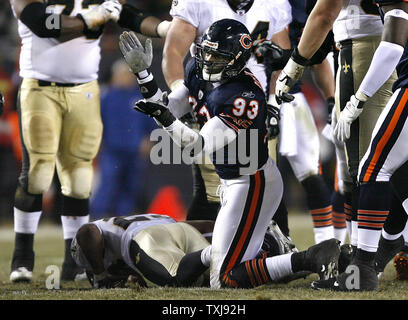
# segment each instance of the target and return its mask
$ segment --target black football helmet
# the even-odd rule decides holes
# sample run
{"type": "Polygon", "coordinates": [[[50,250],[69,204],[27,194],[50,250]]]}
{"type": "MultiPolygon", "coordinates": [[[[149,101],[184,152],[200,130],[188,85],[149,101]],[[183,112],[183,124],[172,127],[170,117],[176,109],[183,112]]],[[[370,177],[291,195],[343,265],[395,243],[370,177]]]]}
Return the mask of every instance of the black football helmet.
{"type": "Polygon", "coordinates": [[[216,82],[237,76],[245,67],[251,55],[252,39],[248,30],[243,24],[238,21],[230,19],[222,19],[212,24],[203,35],[201,43],[197,45],[196,59],[199,77],[207,81],[216,82]]]}
{"type": "Polygon", "coordinates": [[[241,11],[247,12],[251,7],[254,2],[254,0],[227,0],[228,3],[232,10],[236,11],[234,12],[241,11]]]}

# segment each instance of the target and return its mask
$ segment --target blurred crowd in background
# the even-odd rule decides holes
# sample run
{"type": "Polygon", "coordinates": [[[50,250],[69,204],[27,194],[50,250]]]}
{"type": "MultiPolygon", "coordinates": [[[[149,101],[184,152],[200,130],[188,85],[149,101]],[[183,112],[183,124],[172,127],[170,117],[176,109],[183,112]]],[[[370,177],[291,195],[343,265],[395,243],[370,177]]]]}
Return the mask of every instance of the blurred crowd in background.
{"type": "MultiPolygon", "coordinates": [[[[182,220],[192,197],[192,179],[191,168],[187,165],[172,164],[153,165],[148,157],[152,143],[149,138],[151,131],[157,127],[154,121],[132,110],[133,103],[141,97],[134,77],[128,70],[118,48],[118,38],[122,30],[114,24],[108,24],[101,40],[101,59],[99,79],[101,90],[101,111],[104,124],[104,134],[99,154],[94,164],[95,170],[94,183],[90,206],[91,220],[105,216],[127,215],[133,212],[141,213],[145,211],[170,214],[182,220]]],[[[0,91],[4,94],[6,102],[4,114],[0,117],[0,225],[12,223],[13,215],[13,201],[22,159],[16,103],[19,85],[21,80],[18,74],[18,61],[20,42],[17,31],[17,21],[13,15],[8,1],[4,0],[0,2],[0,91]]],[[[290,166],[283,157],[277,160],[285,183],[284,195],[289,212],[295,211],[307,213],[303,190],[293,175],[290,166]]],[[[307,72],[302,89],[308,99],[320,133],[326,122],[327,112],[325,102],[307,72]]],[[[59,183],[56,176],[52,186],[44,197],[43,218],[60,224],[59,201],[59,183]]],[[[330,189],[333,189],[334,153],[333,145],[321,136],[321,157],[322,171],[330,189]]],[[[163,19],[171,20],[169,13],[172,0],[127,0],[138,8],[144,9],[163,19]]],[[[162,51],[165,40],[153,39],[154,55],[152,71],[161,88],[168,91],[161,69],[162,51]]]]}

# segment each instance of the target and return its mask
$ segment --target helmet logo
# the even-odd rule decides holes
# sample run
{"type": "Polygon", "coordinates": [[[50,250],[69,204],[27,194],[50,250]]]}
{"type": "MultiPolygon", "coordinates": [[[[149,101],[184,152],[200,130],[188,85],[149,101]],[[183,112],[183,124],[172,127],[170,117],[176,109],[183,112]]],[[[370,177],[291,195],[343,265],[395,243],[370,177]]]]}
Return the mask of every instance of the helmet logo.
{"type": "Polygon", "coordinates": [[[202,46],[206,46],[212,49],[218,49],[219,44],[217,43],[219,42],[213,42],[206,40],[205,40],[202,42],[202,46]]]}
{"type": "Polygon", "coordinates": [[[240,39],[240,43],[244,49],[250,49],[252,45],[252,40],[250,36],[251,35],[245,34],[243,34],[240,39]]]}

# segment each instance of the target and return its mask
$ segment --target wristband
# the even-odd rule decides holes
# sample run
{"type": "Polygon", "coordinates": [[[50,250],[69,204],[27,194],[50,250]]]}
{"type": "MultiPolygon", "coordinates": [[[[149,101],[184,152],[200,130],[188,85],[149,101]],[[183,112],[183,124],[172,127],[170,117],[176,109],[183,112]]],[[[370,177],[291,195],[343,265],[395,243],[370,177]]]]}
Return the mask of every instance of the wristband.
{"type": "Polygon", "coordinates": [[[297,46],[293,51],[291,57],[296,63],[300,65],[305,66],[308,64],[309,60],[300,55],[297,46]]]}
{"type": "Polygon", "coordinates": [[[158,93],[159,89],[157,84],[153,76],[148,70],[143,70],[145,71],[140,72],[136,75],[143,98],[148,99],[152,98],[154,96],[158,93]]]}

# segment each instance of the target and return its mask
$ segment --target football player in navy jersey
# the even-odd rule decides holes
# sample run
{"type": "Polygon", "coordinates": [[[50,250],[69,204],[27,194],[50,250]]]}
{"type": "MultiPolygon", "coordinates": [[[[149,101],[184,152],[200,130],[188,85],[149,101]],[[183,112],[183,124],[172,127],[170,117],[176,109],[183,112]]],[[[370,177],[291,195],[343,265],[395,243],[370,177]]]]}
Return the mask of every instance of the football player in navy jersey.
{"type": "Polygon", "coordinates": [[[145,49],[133,33],[125,33],[121,35],[120,48],[131,69],[136,75],[145,99],[137,102],[135,108],[139,111],[153,117],[182,149],[188,149],[193,157],[203,152],[211,155],[213,163],[221,181],[221,208],[216,220],[213,232],[211,252],[210,283],[212,288],[229,287],[250,288],[274,281],[300,271],[317,272],[322,280],[332,277],[336,269],[340,252],[337,239],[330,239],[301,252],[292,252],[278,256],[257,258],[257,254],[262,244],[266,230],[281,200],[283,190],[283,186],[280,174],[274,162],[269,158],[266,140],[266,119],[267,115],[265,96],[258,81],[246,67],[251,52],[252,40],[248,30],[243,24],[235,20],[223,19],[212,24],[204,35],[198,49],[195,62],[190,65],[184,85],[188,88],[191,98],[196,100],[195,112],[205,117],[201,120],[204,124],[198,133],[190,128],[174,117],[167,107],[167,102],[148,70],[152,59],[151,41],[146,42],[145,49]],[[242,155],[249,155],[250,163],[244,163],[242,155]],[[219,157],[220,153],[229,157],[219,157]]]}
{"type": "MultiPolygon", "coordinates": [[[[345,291],[356,290],[378,290],[378,280],[374,263],[383,224],[390,213],[390,219],[394,212],[390,211],[391,193],[390,178],[396,170],[402,167],[408,160],[407,146],[408,128],[406,121],[408,114],[408,21],[408,1],[397,0],[391,1],[385,1],[377,0],[376,3],[380,6],[384,24],[384,29],[381,42],[376,51],[366,74],[355,95],[351,96],[350,100],[340,115],[335,133],[339,139],[344,140],[350,137],[350,125],[361,114],[365,102],[376,93],[396,68],[398,75],[398,79],[393,86],[393,94],[378,119],[371,137],[370,145],[359,166],[359,173],[360,193],[358,215],[358,242],[356,255],[346,271],[330,281],[318,281],[312,284],[317,288],[328,288],[345,291]]],[[[400,184],[393,184],[406,212],[408,212],[408,197],[405,186],[400,184]]],[[[401,236],[401,231],[396,237],[401,236]]]]}

